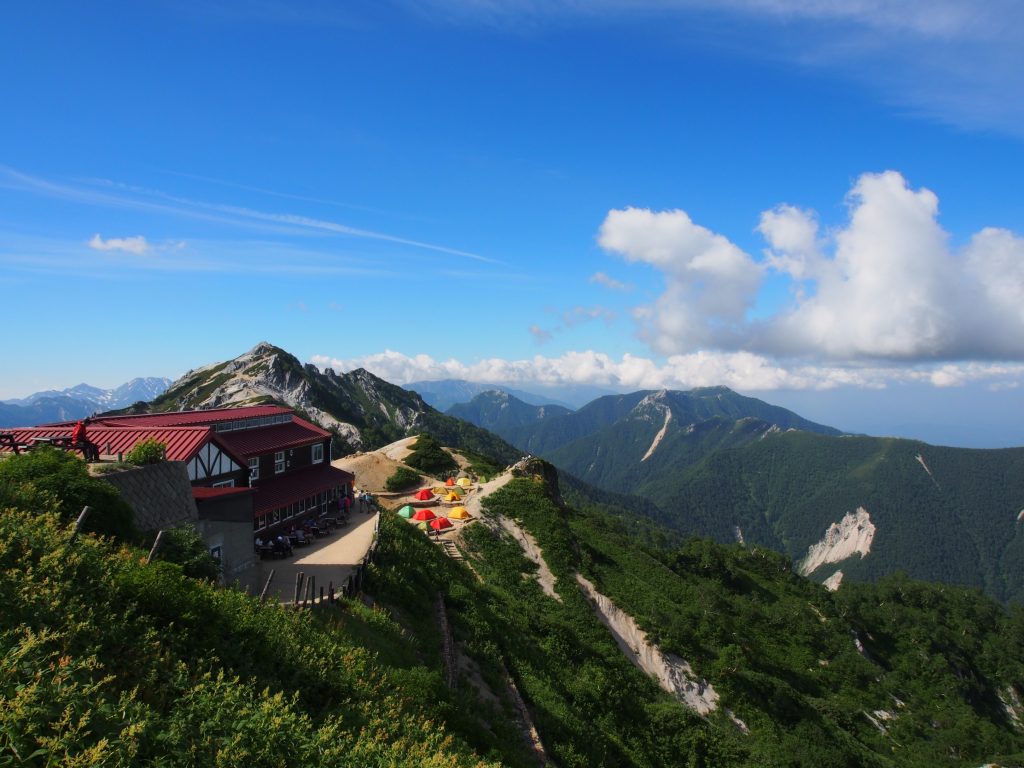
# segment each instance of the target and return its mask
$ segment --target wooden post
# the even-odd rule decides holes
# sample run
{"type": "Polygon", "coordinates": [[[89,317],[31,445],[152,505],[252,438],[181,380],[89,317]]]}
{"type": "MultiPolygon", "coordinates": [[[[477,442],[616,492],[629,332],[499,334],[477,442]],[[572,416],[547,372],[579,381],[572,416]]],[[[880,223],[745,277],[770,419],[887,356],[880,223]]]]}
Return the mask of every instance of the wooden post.
{"type": "Polygon", "coordinates": [[[316,596],[316,588],[315,575],[310,576],[310,594],[311,600],[315,602],[316,596]]]}
{"type": "Polygon", "coordinates": [[[329,583],[328,594],[329,602],[333,605],[335,602],[335,589],[333,583],[333,579],[329,583]]]}
{"type": "Polygon", "coordinates": [[[322,607],[324,604],[324,587],[321,585],[319,589],[319,605],[322,607]]]}
{"type": "Polygon", "coordinates": [[[157,536],[146,560],[147,565],[151,562],[158,550],[163,540],[164,530],[160,529],[158,532],[157,536]]]}
{"type": "Polygon", "coordinates": [[[86,521],[93,509],[89,506],[85,506],[76,520],[75,526],[72,535],[73,540],[82,530],[86,521]]]}
{"type": "Polygon", "coordinates": [[[300,571],[296,575],[296,581],[293,601],[293,605],[297,606],[298,605],[304,578],[304,573],[300,571]]]}
{"type": "Polygon", "coordinates": [[[260,594],[259,599],[261,603],[265,602],[270,586],[275,574],[275,569],[271,569],[266,582],[260,594]]]}

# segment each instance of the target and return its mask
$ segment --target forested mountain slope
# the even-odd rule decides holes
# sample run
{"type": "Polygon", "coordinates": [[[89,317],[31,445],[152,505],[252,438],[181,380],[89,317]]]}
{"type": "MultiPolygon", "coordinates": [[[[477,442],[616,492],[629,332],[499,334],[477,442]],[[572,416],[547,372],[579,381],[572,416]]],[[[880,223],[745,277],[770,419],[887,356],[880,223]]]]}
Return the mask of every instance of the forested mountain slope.
{"type": "Polygon", "coordinates": [[[869,555],[854,556],[813,573],[823,579],[838,567],[850,578],[874,578],[900,570],[914,577],[980,587],[1000,600],[1024,599],[1024,525],[1018,519],[1024,504],[1024,449],[981,450],[939,447],[902,439],[861,437],[839,438],[796,432],[772,435],[734,449],[714,453],[688,473],[664,473],[659,484],[646,487],[643,493],[663,511],[662,521],[680,532],[713,537],[721,542],[734,540],[737,527],[746,540],[777,548],[797,560],[845,515],[863,507],[876,529],[869,555]]]}

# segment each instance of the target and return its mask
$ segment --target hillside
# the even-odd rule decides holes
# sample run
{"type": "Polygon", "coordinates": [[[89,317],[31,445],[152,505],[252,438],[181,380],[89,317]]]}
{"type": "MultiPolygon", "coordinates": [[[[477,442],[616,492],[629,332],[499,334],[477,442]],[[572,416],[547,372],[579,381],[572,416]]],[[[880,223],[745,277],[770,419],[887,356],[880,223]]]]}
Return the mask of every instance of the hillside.
{"type": "Polygon", "coordinates": [[[812,577],[823,580],[839,569],[846,578],[873,579],[898,570],[919,578],[978,587],[1000,600],[1024,600],[1024,526],[1018,519],[1024,504],[1024,449],[983,450],[937,447],[914,441],[889,438],[854,437],[834,438],[806,433],[788,433],[712,454],[690,472],[663,475],[659,485],[646,487],[645,495],[663,511],[662,522],[683,533],[711,536],[720,541],[733,541],[739,531],[745,539],[781,550],[799,561],[831,526],[862,507],[875,529],[868,555],[856,554],[814,570],[812,577]]]}
{"type": "Polygon", "coordinates": [[[652,518],[682,536],[697,535],[725,543],[739,540],[780,550],[799,563],[812,578],[835,585],[842,580],[874,580],[898,570],[919,578],[979,588],[1000,601],[1024,600],[1024,523],[1017,520],[1024,506],[1024,449],[977,450],[930,446],[916,441],[848,435],[808,421],[787,410],[717,387],[681,392],[641,392],[599,399],[573,413],[536,421],[512,442],[544,457],[585,484],[615,495],[612,505],[652,518]]]}
{"type": "Polygon", "coordinates": [[[418,432],[430,432],[446,445],[495,457],[507,463],[517,457],[519,451],[487,431],[445,415],[425,403],[419,395],[385,381],[362,369],[340,374],[330,369],[321,372],[311,364],[304,365],[290,353],[263,341],[245,354],[228,361],[212,364],[187,373],[151,402],[134,407],[131,412],[160,412],[190,409],[273,403],[297,409],[303,415],[336,435],[334,455],[343,455],[358,449],[369,450],[418,432]]]}
{"type": "Polygon", "coordinates": [[[182,567],[88,534],[74,538],[45,498],[24,485],[0,487],[0,694],[0,762],[29,765],[416,766],[443,768],[537,765],[537,754],[557,766],[807,766],[1023,766],[1024,611],[1007,611],[976,592],[893,578],[832,593],[795,573],[788,558],[764,549],[701,542],[640,544],[626,519],[612,517],[587,504],[565,507],[553,467],[534,459],[518,463],[514,477],[482,500],[484,513],[453,540],[466,560],[454,560],[399,516],[385,512],[376,556],[366,575],[365,596],[313,611],[292,611],[183,576],[182,567]]]}

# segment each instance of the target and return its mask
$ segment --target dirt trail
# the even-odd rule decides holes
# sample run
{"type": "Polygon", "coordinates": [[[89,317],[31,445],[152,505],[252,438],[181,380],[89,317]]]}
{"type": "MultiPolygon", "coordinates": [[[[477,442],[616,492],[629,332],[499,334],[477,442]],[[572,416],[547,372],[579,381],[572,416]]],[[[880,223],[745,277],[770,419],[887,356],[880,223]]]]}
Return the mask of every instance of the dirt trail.
{"type": "Polygon", "coordinates": [[[497,513],[482,514],[482,499],[502,487],[514,477],[510,471],[481,486],[478,492],[471,496],[465,504],[468,511],[477,516],[486,525],[493,529],[503,531],[511,536],[519,545],[526,557],[538,566],[537,579],[544,593],[558,601],[563,601],[555,589],[555,578],[545,560],[541,549],[532,535],[521,527],[517,522],[497,513]]]}

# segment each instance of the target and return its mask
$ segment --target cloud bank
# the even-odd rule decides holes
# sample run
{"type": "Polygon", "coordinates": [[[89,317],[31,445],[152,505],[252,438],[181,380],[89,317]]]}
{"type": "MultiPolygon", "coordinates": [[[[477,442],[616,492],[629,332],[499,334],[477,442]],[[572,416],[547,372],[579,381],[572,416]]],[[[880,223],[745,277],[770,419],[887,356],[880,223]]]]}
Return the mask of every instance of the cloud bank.
{"type": "Polygon", "coordinates": [[[425,354],[410,356],[387,349],[380,353],[345,359],[324,355],[314,355],[310,360],[320,368],[346,371],[363,368],[386,380],[400,384],[426,380],[459,379],[481,383],[549,387],[573,385],[593,385],[628,391],[643,389],[687,389],[700,386],[726,385],[742,391],[795,390],[828,390],[843,386],[871,389],[882,389],[893,383],[924,383],[939,387],[947,387],[980,384],[995,390],[1016,387],[1024,372],[1023,363],[951,363],[910,368],[902,366],[867,366],[859,367],[800,364],[785,365],[763,356],[747,352],[700,352],[670,356],[661,364],[650,358],[626,354],[618,359],[596,351],[571,352],[555,357],[536,356],[517,360],[494,358],[468,363],[452,358],[441,360],[425,354]]]}
{"type": "Polygon", "coordinates": [[[630,208],[610,211],[598,233],[599,245],[629,262],[645,263],[662,274],[666,288],[653,303],[635,308],[641,335],[656,353],[679,356],[700,350],[747,351],[775,358],[806,358],[846,365],[882,361],[1024,360],[1024,239],[1005,229],[987,228],[975,234],[964,248],[951,249],[949,234],[938,224],[938,196],[926,189],[913,190],[899,172],[861,175],[847,197],[848,219],[841,227],[822,233],[815,213],[786,204],[761,214],[758,229],[768,245],[759,261],[722,236],[694,223],[683,210],[660,212],[630,208]],[[795,289],[780,311],[767,318],[751,319],[751,310],[768,274],[787,275],[795,289]]]}

